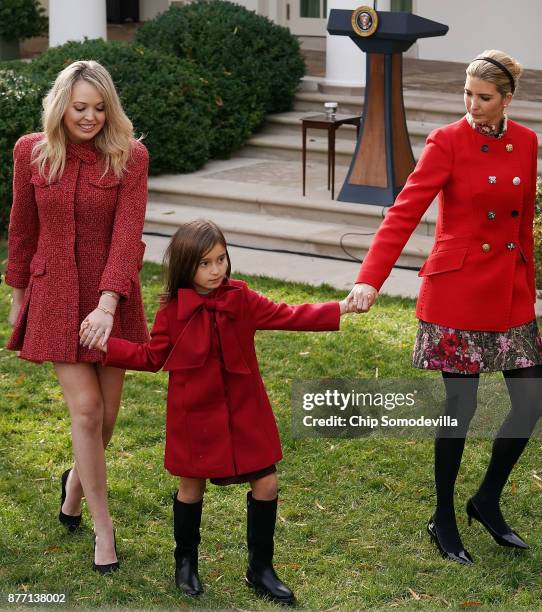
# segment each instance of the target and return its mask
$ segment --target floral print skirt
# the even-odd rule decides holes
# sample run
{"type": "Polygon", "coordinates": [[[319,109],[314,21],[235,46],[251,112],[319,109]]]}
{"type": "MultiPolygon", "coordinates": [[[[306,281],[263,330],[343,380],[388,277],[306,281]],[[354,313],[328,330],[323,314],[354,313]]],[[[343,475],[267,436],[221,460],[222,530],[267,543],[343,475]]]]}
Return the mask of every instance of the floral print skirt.
{"type": "Polygon", "coordinates": [[[491,372],[524,368],[542,364],[542,342],[536,320],[513,328],[505,332],[458,330],[436,324],[420,321],[413,353],[413,367],[465,374],[473,374],[481,372],[491,372]]]}

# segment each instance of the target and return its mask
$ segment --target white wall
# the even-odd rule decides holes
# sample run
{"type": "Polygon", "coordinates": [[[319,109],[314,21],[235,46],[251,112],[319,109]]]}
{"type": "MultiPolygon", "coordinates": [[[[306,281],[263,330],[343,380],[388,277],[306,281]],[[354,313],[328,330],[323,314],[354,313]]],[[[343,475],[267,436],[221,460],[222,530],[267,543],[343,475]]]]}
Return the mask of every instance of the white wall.
{"type": "Polygon", "coordinates": [[[542,0],[464,0],[414,0],[413,10],[417,15],[443,23],[450,27],[448,34],[443,37],[420,39],[418,43],[418,57],[422,59],[467,62],[486,49],[500,49],[512,55],[527,68],[542,69],[542,38],[541,34],[542,12],[542,0]]]}

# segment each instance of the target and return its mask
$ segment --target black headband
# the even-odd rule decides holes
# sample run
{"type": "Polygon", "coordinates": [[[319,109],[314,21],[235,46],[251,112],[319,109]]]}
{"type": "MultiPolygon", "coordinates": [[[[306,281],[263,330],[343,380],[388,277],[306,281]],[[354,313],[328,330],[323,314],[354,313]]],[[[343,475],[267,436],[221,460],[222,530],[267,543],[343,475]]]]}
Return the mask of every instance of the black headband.
{"type": "Polygon", "coordinates": [[[510,81],[512,95],[515,91],[515,84],[514,79],[510,71],[503,64],[496,60],[492,58],[488,57],[479,57],[474,61],[483,60],[493,64],[504,72],[510,81]]]}

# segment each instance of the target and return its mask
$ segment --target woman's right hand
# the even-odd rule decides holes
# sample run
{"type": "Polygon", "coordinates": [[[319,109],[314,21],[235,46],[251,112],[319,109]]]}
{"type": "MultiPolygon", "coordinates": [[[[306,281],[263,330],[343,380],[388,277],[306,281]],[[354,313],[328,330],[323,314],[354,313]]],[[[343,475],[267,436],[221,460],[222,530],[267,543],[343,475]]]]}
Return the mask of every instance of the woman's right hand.
{"type": "Polygon", "coordinates": [[[368,312],[378,297],[378,291],[373,286],[363,283],[355,284],[350,293],[346,298],[356,312],[368,312]]]}
{"type": "Polygon", "coordinates": [[[8,322],[13,328],[18,320],[19,315],[24,299],[24,295],[25,289],[20,289],[14,288],[13,291],[11,304],[8,316],[8,322]]]}

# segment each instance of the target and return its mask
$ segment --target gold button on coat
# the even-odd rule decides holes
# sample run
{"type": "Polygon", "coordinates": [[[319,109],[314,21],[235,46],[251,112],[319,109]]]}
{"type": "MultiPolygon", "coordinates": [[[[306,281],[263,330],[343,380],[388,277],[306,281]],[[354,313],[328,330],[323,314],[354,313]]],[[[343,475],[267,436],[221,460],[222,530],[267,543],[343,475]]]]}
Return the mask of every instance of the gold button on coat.
{"type": "Polygon", "coordinates": [[[513,150],[513,145],[509,143],[509,144],[506,145],[506,151],[508,152],[512,152],[513,150]]]}
{"type": "Polygon", "coordinates": [[[490,244],[486,243],[485,242],[482,246],[482,250],[485,252],[489,252],[490,250],[490,244]]]}

